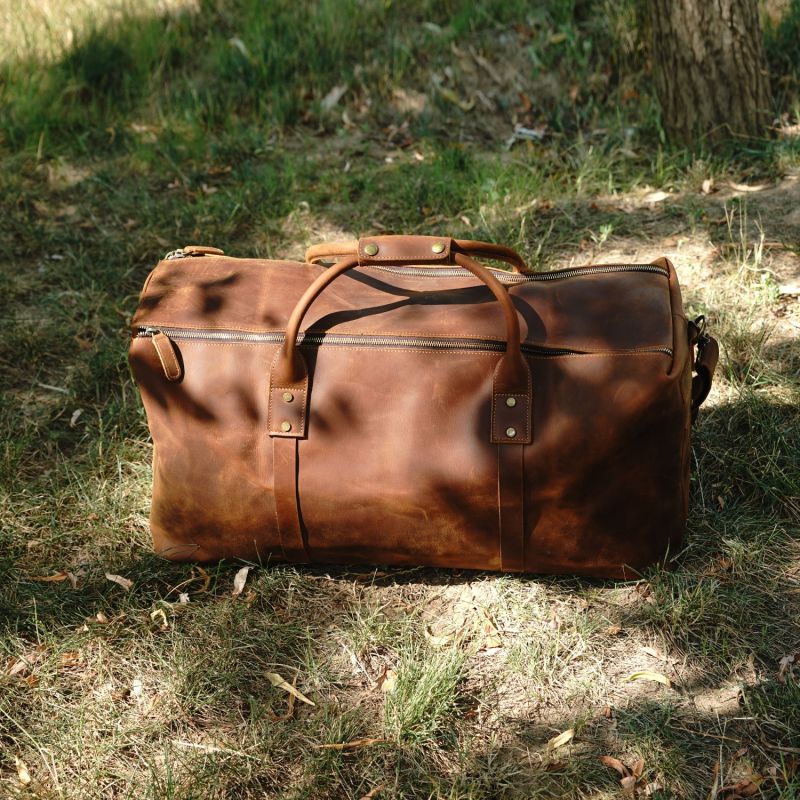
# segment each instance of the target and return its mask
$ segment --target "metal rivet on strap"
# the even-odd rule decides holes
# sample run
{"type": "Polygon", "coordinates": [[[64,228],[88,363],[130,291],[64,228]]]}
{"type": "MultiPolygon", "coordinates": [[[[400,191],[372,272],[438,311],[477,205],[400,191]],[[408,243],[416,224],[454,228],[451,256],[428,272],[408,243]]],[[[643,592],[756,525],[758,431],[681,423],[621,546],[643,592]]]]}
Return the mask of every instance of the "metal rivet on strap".
{"type": "Polygon", "coordinates": [[[283,421],[280,427],[283,432],[287,432],[291,431],[292,427],[291,423],[287,421],[283,421]]]}
{"type": "Polygon", "coordinates": [[[364,251],[366,255],[372,256],[376,255],[379,249],[377,244],[371,243],[367,243],[364,247],[364,251]]]}
{"type": "Polygon", "coordinates": [[[445,249],[444,243],[440,242],[435,242],[431,248],[433,252],[438,254],[443,252],[445,249]]]}
{"type": "Polygon", "coordinates": [[[506,405],[511,408],[515,407],[517,403],[517,402],[516,398],[512,397],[508,397],[506,400],[506,405]]]}
{"type": "Polygon", "coordinates": [[[292,393],[287,391],[282,394],[282,398],[284,401],[288,403],[293,401],[294,397],[292,393]]]}
{"type": "Polygon", "coordinates": [[[510,427],[506,429],[505,433],[508,438],[512,438],[516,437],[517,433],[516,429],[514,427],[510,427]]]}

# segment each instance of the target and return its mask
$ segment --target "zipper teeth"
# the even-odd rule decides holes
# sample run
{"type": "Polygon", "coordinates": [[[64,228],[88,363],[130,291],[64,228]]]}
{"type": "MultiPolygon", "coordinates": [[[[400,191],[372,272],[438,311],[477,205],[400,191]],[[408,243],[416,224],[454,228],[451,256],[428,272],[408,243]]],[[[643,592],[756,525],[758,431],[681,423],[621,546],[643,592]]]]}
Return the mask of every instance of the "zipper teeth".
{"type": "MultiPolygon", "coordinates": [[[[360,345],[398,347],[422,347],[427,349],[505,352],[506,342],[484,339],[433,338],[372,335],[326,334],[325,333],[300,333],[297,340],[300,345],[320,346],[326,344],[344,346],[356,346],[360,345]]],[[[171,328],[144,327],[137,330],[136,336],[148,338],[159,332],[176,339],[187,339],[191,340],[266,343],[282,343],[286,334],[282,332],[271,332],[257,333],[222,330],[202,330],[171,328]]],[[[672,349],[665,347],[651,347],[629,348],[616,351],[589,351],[570,348],[558,348],[522,343],[521,351],[543,355],[589,355],[595,352],[612,352],[622,354],[660,352],[672,357],[672,349]]]]}
{"type": "MultiPolygon", "coordinates": [[[[668,278],[668,271],[664,268],[649,264],[609,264],[603,265],[567,268],[545,272],[519,274],[491,268],[491,272],[504,283],[517,283],[551,281],[583,275],[602,274],[621,272],[640,272],[661,274],[668,278]]],[[[396,267],[380,265],[370,265],[369,268],[389,273],[417,277],[462,277],[471,273],[463,267],[456,267],[447,269],[418,267],[396,267]]],[[[166,254],[165,259],[170,260],[190,257],[191,254],[182,249],[176,249],[166,254]]]]}
{"type": "MultiPolygon", "coordinates": [[[[546,272],[529,273],[521,274],[490,268],[493,275],[505,283],[518,283],[550,281],[585,275],[624,272],[633,272],[656,273],[668,277],[668,271],[661,267],[650,264],[611,264],[593,266],[568,268],[546,272]]],[[[410,267],[406,268],[377,265],[370,265],[368,268],[396,274],[406,275],[414,277],[463,277],[471,273],[464,268],[458,267],[445,269],[439,268],[410,267]]]]}

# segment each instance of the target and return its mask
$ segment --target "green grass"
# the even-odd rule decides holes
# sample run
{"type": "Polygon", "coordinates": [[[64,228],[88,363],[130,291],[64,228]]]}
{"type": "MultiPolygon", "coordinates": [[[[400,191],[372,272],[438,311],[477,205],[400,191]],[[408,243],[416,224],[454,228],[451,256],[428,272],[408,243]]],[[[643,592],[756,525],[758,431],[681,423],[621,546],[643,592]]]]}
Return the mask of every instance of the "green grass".
{"type": "MultiPolygon", "coordinates": [[[[383,2],[124,2],[73,0],[62,4],[0,3],[0,203],[0,318],[0,798],[444,798],[616,798],[620,776],[599,757],[645,762],[639,793],[662,798],[708,798],[716,787],[755,777],[764,798],[798,797],[798,674],[779,676],[779,660],[800,647],[800,313],[786,286],[797,282],[800,222],[796,217],[800,140],[786,136],[710,153],[671,149],[664,143],[633,2],[383,2]],[[313,241],[398,231],[449,234],[511,244],[536,268],[669,254],[678,266],[689,314],[705,313],[723,351],[715,390],[694,431],[691,520],[676,571],[655,570],[638,584],[437,571],[253,567],[243,598],[230,596],[237,563],[209,566],[207,583],[195,569],[158,560],[149,551],[150,446],[144,415],[126,363],[127,325],[148,270],[163,252],[193,241],[219,246],[234,255],[298,258],[313,241]],[[277,672],[316,704],[287,707],[288,695],[265,677],[277,672]],[[507,143],[516,123],[543,131],[542,141],[507,143]],[[673,686],[625,679],[641,669],[666,674],[673,686]],[[551,751],[546,743],[572,727],[573,741],[551,751]],[[327,111],[322,101],[335,86],[347,89],[327,111]],[[105,578],[107,572],[132,579],[130,592],[105,578]],[[21,785],[17,758],[26,765],[32,782],[21,785]],[[77,581],[42,582],[64,570],[77,581]],[[655,189],[670,192],[668,201],[647,201],[655,189]],[[765,186],[745,193],[729,183],[765,186]]],[[[798,123],[797,3],[765,32],[778,116],[788,126],[798,123]]]]}

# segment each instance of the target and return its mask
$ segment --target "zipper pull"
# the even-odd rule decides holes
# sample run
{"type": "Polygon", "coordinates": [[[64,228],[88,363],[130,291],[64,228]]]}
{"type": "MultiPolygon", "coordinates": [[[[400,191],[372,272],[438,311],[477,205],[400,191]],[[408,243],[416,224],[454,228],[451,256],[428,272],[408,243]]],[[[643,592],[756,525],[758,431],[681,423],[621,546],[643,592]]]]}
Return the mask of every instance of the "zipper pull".
{"type": "Polygon", "coordinates": [[[155,331],[152,335],[151,340],[162,367],[165,376],[171,383],[180,380],[183,375],[183,371],[181,362],[174,344],[168,336],[160,331],[155,331]]]}
{"type": "Polygon", "coordinates": [[[224,251],[218,248],[202,245],[188,245],[170,252],[165,255],[165,260],[170,260],[189,257],[208,256],[224,256],[224,251]]]}

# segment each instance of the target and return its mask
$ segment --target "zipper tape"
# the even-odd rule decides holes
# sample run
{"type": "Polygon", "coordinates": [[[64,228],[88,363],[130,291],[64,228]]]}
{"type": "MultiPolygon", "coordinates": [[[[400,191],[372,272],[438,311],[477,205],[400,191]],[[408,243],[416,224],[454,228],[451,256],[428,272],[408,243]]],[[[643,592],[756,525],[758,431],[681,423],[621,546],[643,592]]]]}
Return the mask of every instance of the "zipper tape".
{"type": "MultiPolygon", "coordinates": [[[[409,336],[388,336],[364,334],[357,335],[307,332],[299,334],[298,343],[302,346],[351,346],[411,348],[435,350],[505,352],[507,343],[496,340],[469,338],[428,338],[409,336]]],[[[231,330],[204,330],[147,326],[136,329],[135,336],[145,338],[152,337],[160,333],[172,339],[215,342],[281,344],[285,337],[284,332],[267,332],[259,333],[231,330]]],[[[610,354],[662,353],[671,357],[673,353],[671,348],[658,346],[599,351],[543,346],[523,342],[521,349],[523,353],[548,356],[610,354]]]]}

